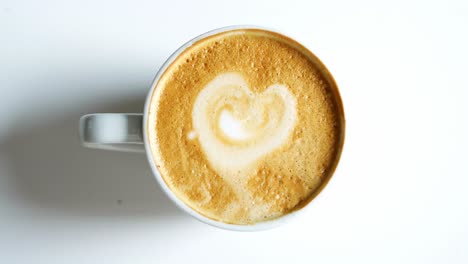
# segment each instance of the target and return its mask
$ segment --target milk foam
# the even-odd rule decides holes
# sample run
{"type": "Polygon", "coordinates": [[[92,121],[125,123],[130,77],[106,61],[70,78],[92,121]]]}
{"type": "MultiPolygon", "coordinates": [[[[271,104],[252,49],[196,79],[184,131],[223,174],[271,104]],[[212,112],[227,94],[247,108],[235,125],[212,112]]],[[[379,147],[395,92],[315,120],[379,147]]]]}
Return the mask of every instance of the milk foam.
{"type": "MultiPolygon", "coordinates": [[[[274,84],[270,86],[262,93],[253,93],[250,89],[240,73],[232,72],[218,75],[201,90],[196,99],[192,111],[192,123],[203,151],[210,165],[236,192],[242,203],[251,203],[250,194],[245,191],[245,186],[250,169],[255,169],[255,162],[263,156],[268,154],[286,143],[296,124],[297,118],[296,99],[286,86],[281,84],[274,84]]],[[[250,212],[254,214],[260,214],[260,212],[250,212]]]]}
{"type": "Polygon", "coordinates": [[[222,132],[228,137],[234,140],[245,140],[251,137],[252,136],[252,132],[245,128],[243,120],[239,120],[234,117],[231,113],[230,111],[224,110],[223,110],[220,115],[218,125],[222,132]]]}

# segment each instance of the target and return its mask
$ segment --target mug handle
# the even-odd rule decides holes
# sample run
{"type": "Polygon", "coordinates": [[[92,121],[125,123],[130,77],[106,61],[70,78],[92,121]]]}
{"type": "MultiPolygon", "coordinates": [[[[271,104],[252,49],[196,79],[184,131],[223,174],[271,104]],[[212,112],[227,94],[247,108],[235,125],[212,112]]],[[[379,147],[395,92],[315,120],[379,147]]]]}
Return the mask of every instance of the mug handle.
{"type": "Polygon", "coordinates": [[[118,151],[144,153],[145,151],[143,137],[143,114],[135,113],[95,113],[93,114],[88,114],[81,117],[79,123],[79,130],[81,142],[82,145],[89,148],[102,149],[118,151]]]}

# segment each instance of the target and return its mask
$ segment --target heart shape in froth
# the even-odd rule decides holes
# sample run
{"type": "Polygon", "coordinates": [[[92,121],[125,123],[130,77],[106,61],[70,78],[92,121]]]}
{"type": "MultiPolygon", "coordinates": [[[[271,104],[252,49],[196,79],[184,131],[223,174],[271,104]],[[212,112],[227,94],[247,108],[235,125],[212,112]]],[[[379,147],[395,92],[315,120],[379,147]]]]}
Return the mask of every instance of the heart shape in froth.
{"type": "Polygon", "coordinates": [[[210,165],[226,180],[230,182],[241,180],[246,168],[253,166],[258,159],[276,149],[287,142],[289,137],[295,126],[297,117],[296,99],[286,86],[281,84],[274,84],[270,86],[262,93],[255,93],[251,91],[240,73],[233,72],[218,75],[201,90],[196,99],[192,111],[192,123],[203,151],[210,165]]]}

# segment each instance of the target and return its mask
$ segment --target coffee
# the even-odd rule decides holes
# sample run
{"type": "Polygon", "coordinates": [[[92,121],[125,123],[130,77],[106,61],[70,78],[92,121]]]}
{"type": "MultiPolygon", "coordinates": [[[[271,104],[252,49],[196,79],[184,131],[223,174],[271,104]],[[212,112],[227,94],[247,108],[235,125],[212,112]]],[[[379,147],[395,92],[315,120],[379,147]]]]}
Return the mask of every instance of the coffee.
{"type": "Polygon", "coordinates": [[[331,177],[340,156],[344,135],[344,116],[337,88],[329,73],[315,56],[295,41],[277,33],[255,29],[243,29],[224,32],[199,40],[182,52],[166,69],[161,76],[151,97],[146,128],[155,163],[165,182],[181,201],[204,216],[219,221],[235,224],[251,224],[276,218],[301,208],[314,198],[331,177]]]}

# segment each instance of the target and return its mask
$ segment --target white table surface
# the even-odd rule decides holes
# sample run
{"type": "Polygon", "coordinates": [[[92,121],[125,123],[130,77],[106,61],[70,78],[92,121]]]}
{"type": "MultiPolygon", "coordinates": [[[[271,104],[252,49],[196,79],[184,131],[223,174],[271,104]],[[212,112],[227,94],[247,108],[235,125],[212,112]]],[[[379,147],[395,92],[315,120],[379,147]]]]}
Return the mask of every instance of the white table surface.
{"type": "Polygon", "coordinates": [[[215,1],[2,1],[0,9],[0,263],[351,263],[468,263],[468,116],[468,1],[303,1],[267,1],[239,0],[222,3],[215,1]],[[295,37],[319,56],[335,76],[343,98],[347,122],[346,142],[341,162],[331,183],[304,216],[289,224],[273,230],[255,233],[241,233],[219,230],[198,222],[175,208],[158,187],[143,156],[80,148],[77,134],[77,120],[83,114],[97,112],[139,112],[154,75],[168,55],[187,40],[210,29],[233,24],[256,24],[276,28],[295,37]]]}

